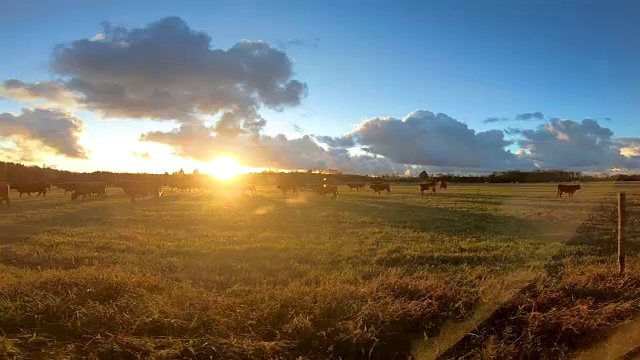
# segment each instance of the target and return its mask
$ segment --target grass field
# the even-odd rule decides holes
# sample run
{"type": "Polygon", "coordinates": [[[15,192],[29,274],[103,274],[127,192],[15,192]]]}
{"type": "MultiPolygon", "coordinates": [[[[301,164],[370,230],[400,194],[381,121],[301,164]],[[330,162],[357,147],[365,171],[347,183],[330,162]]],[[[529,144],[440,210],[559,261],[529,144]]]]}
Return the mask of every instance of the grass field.
{"type": "Polygon", "coordinates": [[[110,189],[108,200],[72,201],[57,189],[45,198],[14,199],[10,210],[0,208],[0,358],[159,358],[290,359],[361,358],[388,359],[412,352],[419,358],[435,357],[480,323],[476,337],[464,340],[443,356],[505,358],[523,354],[530,358],[563,358],[598,341],[619,324],[640,314],[640,259],[631,243],[626,277],[616,275],[615,250],[615,192],[628,192],[630,239],[640,227],[640,208],[636,200],[640,184],[588,183],[572,199],[555,200],[555,184],[454,185],[432,197],[421,198],[415,186],[392,186],[392,194],[372,195],[370,191],[355,192],[342,187],[337,201],[304,193],[284,196],[274,188],[258,188],[259,196],[243,196],[231,189],[214,194],[166,192],[159,202],[144,200],[132,206],[118,189],[110,189]],[[511,291],[529,283],[522,292],[511,291]]]}

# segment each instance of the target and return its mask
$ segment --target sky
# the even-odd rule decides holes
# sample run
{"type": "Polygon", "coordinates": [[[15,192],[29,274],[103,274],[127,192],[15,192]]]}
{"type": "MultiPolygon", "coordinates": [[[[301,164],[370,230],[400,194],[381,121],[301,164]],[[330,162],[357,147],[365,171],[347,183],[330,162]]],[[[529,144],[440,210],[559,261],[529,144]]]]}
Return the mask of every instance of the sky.
{"type": "Polygon", "coordinates": [[[232,157],[247,169],[333,169],[355,173],[412,173],[418,171],[473,173],[519,169],[562,169],[580,171],[633,171],[640,168],[640,104],[640,46],[640,3],[633,1],[323,1],[160,1],[0,0],[0,39],[4,49],[0,66],[0,159],[80,171],[108,170],[113,171],[160,172],[199,168],[207,172],[218,157],[232,157]]]}

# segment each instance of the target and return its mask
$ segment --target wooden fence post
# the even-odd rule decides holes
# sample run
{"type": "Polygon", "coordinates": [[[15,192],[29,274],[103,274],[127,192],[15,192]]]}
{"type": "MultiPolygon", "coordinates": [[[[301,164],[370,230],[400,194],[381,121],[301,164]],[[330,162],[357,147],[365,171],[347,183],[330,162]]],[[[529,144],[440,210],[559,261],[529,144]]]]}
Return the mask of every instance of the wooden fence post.
{"type": "Polygon", "coordinates": [[[622,192],[623,193],[618,193],[618,226],[617,230],[618,250],[618,257],[619,273],[623,275],[625,268],[625,256],[624,245],[625,237],[624,230],[626,219],[626,193],[622,192]]]}

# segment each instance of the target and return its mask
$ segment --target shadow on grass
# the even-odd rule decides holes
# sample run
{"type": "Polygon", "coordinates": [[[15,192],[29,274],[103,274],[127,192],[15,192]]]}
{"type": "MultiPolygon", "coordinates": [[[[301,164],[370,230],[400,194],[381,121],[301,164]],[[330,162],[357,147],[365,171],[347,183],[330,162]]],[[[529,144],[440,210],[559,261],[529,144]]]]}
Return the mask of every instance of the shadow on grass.
{"type": "MultiPolygon", "coordinates": [[[[590,347],[607,336],[610,330],[622,322],[637,315],[638,311],[635,307],[640,286],[640,279],[636,273],[630,273],[625,277],[618,276],[610,262],[616,253],[615,229],[616,207],[606,204],[595,208],[589,217],[580,225],[573,236],[566,241],[566,246],[557,254],[552,257],[546,268],[546,274],[535,279],[495,310],[489,318],[479,324],[453,346],[439,355],[437,359],[494,357],[499,358],[563,358],[579,350],[590,347]]],[[[640,252],[640,244],[628,241],[626,249],[628,255],[640,252]]]]}
{"type": "Polygon", "coordinates": [[[340,206],[340,210],[357,214],[365,217],[369,217],[390,225],[425,232],[435,232],[448,235],[491,236],[508,236],[529,235],[537,233],[540,223],[501,213],[494,211],[480,212],[450,208],[443,208],[431,206],[424,206],[401,202],[390,203],[386,201],[360,199],[356,202],[343,202],[340,206]],[[386,207],[380,205],[391,205],[386,207]]]}

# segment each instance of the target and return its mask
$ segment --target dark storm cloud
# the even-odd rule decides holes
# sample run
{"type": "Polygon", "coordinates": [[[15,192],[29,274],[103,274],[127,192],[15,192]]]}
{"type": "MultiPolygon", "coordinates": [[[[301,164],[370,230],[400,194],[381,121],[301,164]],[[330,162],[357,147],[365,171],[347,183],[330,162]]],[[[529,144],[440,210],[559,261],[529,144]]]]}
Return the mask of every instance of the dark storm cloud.
{"type": "MultiPolygon", "coordinates": [[[[25,108],[20,115],[9,113],[0,114],[0,138],[11,139],[20,148],[19,142],[30,143],[36,142],[44,146],[46,149],[39,149],[38,152],[46,152],[49,150],[56,154],[72,158],[87,158],[86,152],[79,143],[79,134],[83,131],[84,127],[83,121],[69,113],[60,110],[48,109],[33,109],[25,108]]],[[[31,149],[23,149],[32,151],[32,146],[31,149]]]]}

